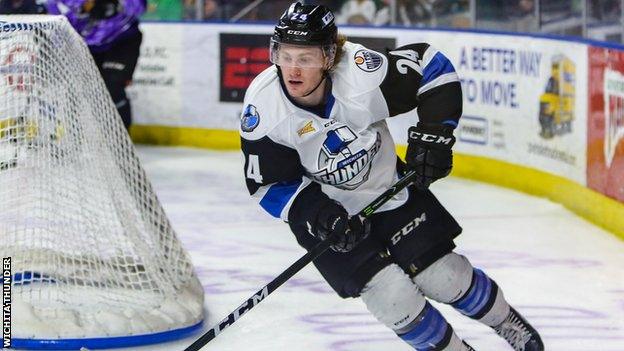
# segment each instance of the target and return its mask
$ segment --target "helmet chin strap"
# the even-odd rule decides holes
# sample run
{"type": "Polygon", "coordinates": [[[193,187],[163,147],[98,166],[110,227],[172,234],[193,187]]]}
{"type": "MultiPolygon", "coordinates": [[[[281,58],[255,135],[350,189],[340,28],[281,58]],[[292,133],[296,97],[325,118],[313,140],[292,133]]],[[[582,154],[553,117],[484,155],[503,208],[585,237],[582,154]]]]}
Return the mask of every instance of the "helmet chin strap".
{"type": "Polygon", "coordinates": [[[327,75],[327,71],[324,70],[323,73],[322,78],[319,82],[311,91],[301,97],[306,97],[310,95],[320,87],[322,83],[326,80],[327,75]]]}

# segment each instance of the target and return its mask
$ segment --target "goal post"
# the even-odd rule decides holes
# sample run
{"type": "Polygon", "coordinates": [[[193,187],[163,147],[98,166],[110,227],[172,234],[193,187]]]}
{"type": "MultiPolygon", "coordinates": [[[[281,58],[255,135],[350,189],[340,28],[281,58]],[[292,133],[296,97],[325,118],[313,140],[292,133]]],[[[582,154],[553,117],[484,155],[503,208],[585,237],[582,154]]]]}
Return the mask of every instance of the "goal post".
{"type": "Polygon", "coordinates": [[[63,16],[33,16],[0,16],[0,252],[3,257],[11,257],[12,268],[12,346],[16,348],[41,349],[65,349],[125,347],[167,341],[188,336],[203,327],[203,290],[195,274],[190,258],[177,237],[137,157],[135,150],[86,46],[63,16]]]}

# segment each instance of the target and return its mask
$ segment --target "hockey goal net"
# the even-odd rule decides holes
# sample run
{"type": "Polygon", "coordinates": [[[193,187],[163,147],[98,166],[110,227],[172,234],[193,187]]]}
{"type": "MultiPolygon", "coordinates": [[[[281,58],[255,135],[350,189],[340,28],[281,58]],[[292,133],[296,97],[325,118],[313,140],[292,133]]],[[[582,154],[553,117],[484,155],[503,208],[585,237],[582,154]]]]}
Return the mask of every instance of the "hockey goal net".
{"type": "Polygon", "coordinates": [[[188,255],[177,238],[151,186],[87,48],[63,16],[0,16],[0,251],[3,258],[12,257],[12,343],[19,348],[73,349],[129,346],[164,341],[185,336],[200,328],[203,318],[203,292],[188,255]]]}

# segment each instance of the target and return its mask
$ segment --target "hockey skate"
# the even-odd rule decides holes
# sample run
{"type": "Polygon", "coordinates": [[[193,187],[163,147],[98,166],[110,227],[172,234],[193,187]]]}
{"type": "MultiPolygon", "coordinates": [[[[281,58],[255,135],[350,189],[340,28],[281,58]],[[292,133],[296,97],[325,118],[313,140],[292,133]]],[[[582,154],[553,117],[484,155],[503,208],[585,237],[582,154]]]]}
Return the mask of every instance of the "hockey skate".
{"type": "Polygon", "coordinates": [[[510,311],[505,320],[500,324],[494,328],[497,334],[504,338],[514,349],[516,351],[543,351],[544,349],[543,343],[538,333],[515,309],[510,308],[510,311]]]}

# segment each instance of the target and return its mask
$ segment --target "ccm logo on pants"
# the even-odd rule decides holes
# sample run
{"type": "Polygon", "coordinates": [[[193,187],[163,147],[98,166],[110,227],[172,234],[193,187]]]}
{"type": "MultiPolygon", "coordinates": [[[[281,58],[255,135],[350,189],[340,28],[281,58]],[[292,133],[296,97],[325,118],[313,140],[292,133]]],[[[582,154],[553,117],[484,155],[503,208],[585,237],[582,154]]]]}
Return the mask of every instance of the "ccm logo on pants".
{"type": "Polygon", "coordinates": [[[426,221],[426,213],[424,212],[419,216],[421,217],[417,217],[412,221],[410,222],[400,230],[391,237],[392,245],[396,245],[403,237],[407,235],[421,224],[421,223],[426,221]]]}

